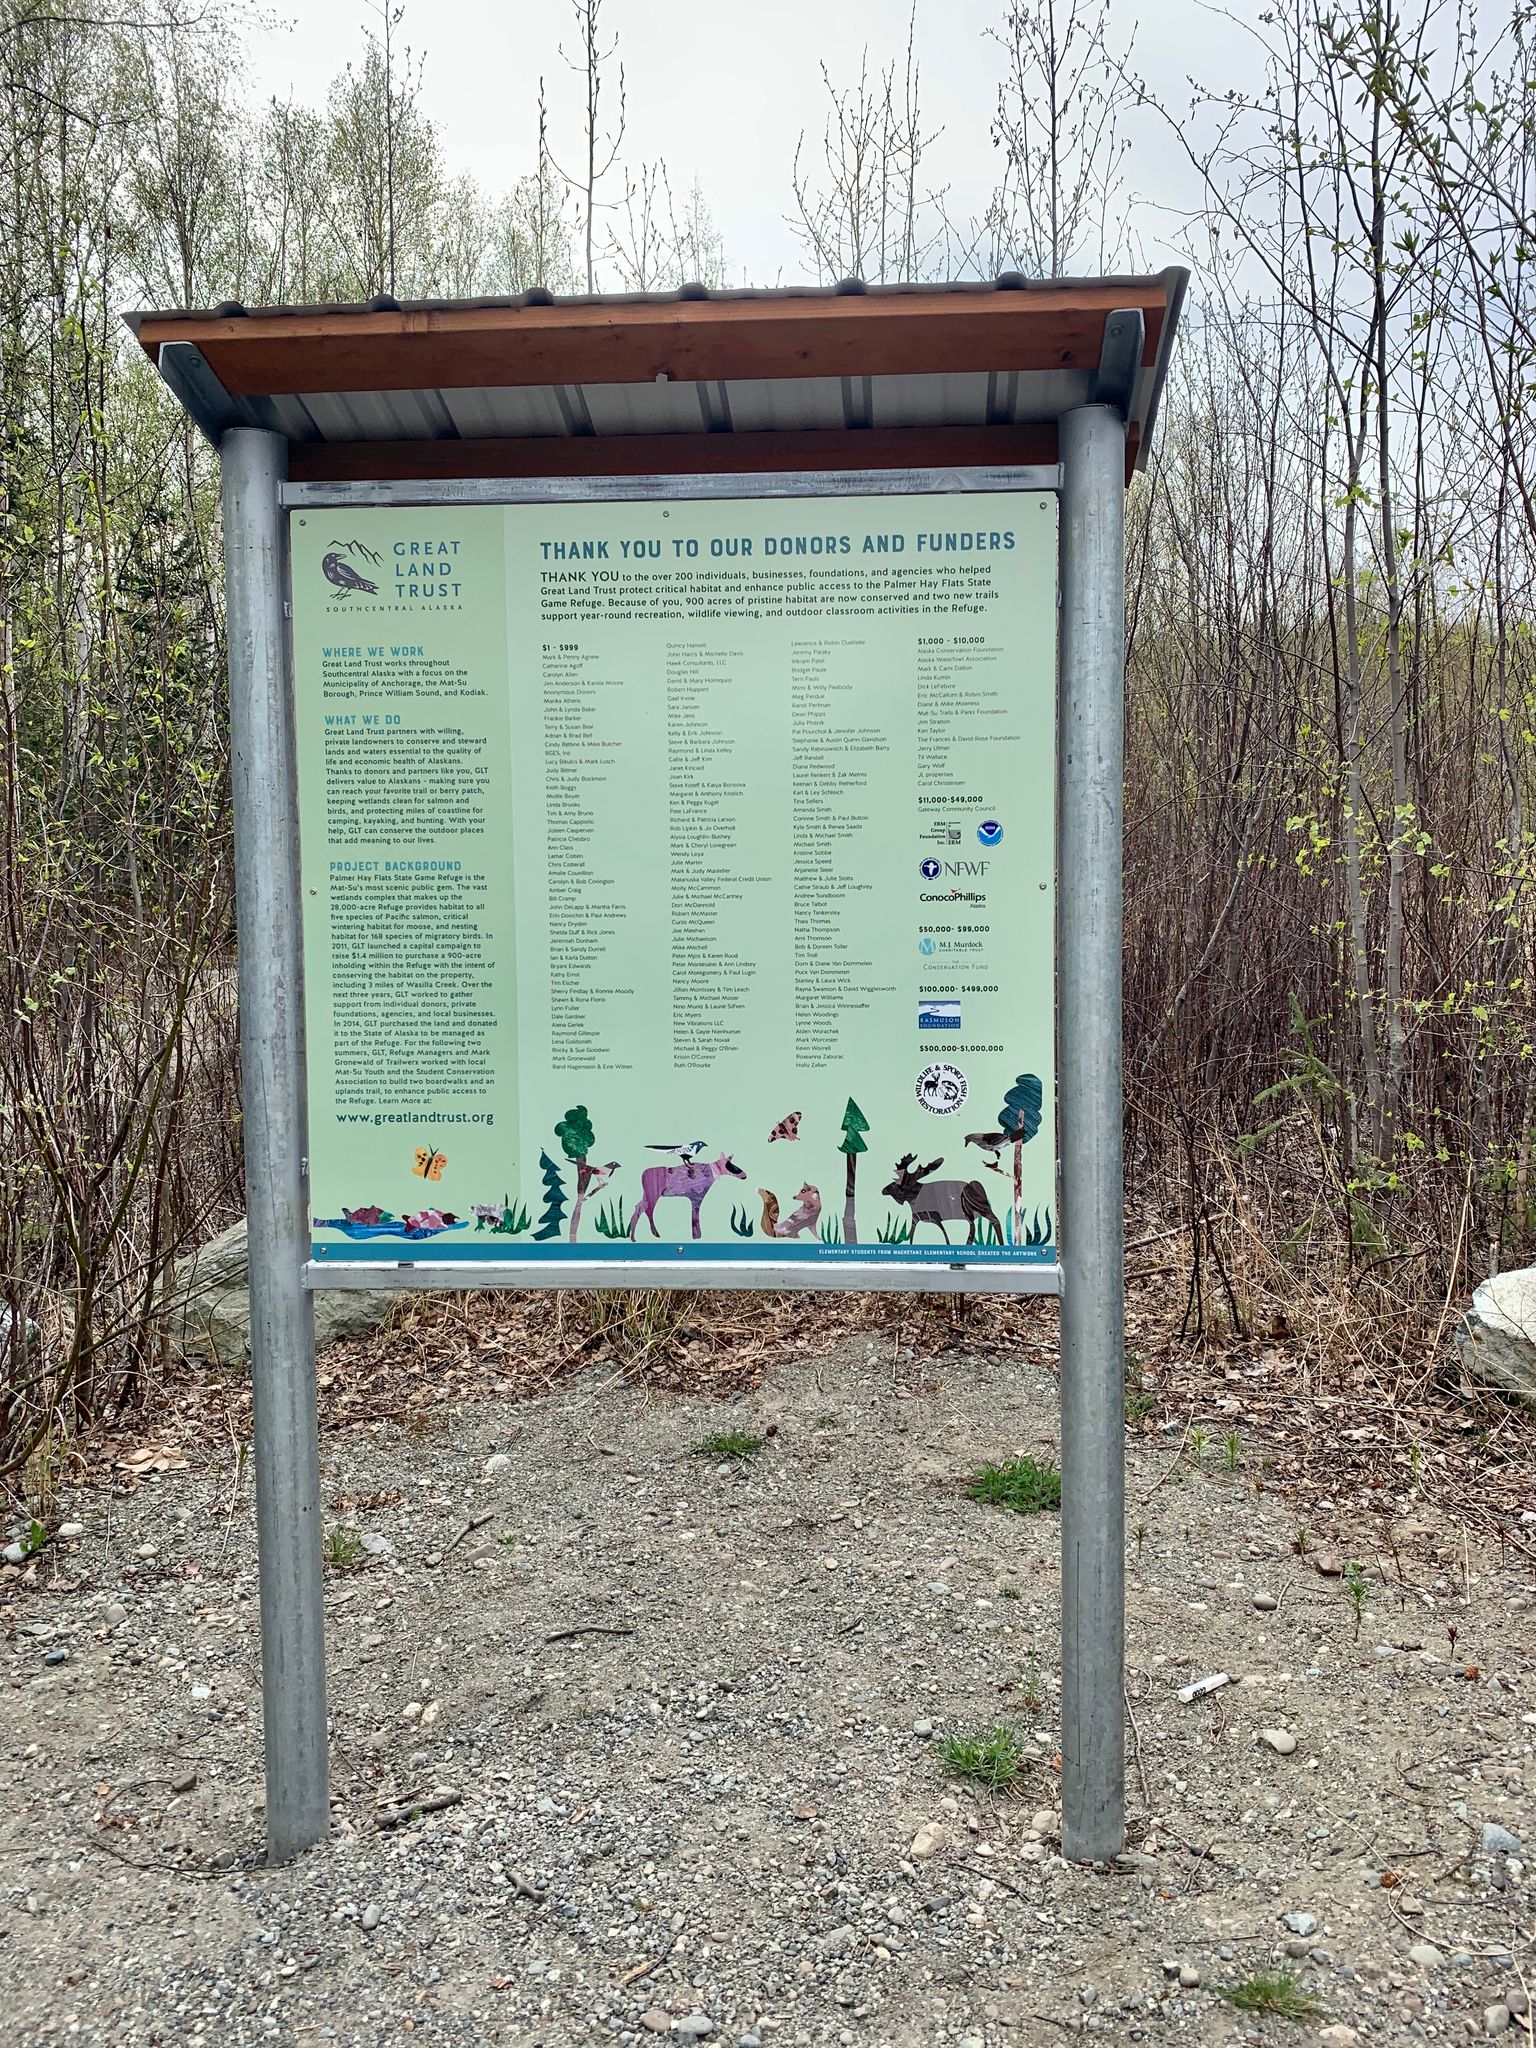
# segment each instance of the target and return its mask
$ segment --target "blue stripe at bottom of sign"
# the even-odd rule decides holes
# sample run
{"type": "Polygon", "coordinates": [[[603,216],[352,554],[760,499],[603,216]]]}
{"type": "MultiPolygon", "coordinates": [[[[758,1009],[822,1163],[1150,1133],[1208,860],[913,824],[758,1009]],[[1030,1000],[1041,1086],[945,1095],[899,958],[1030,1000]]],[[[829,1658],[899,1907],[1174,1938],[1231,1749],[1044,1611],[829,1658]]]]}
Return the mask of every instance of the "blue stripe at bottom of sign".
{"type": "Polygon", "coordinates": [[[711,1241],[687,1242],[540,1243],[501,1237],[483,1243],[314,1241],[311,1254],[316,1261],[343,1259],[349,1264],[505,1264],[509,1261],[667,1263],[692,1260],[713,1264],[762,1262],[811,1264],[853,1260],[863,1263],[922,1264],[1055,1264],[1057,1256],[1054,1245],[1020,1247],[956,1243],[920,1246],[861,1243],[849,1245],[799,1244],[783,1240],[751,1244],[711,1241]]]}

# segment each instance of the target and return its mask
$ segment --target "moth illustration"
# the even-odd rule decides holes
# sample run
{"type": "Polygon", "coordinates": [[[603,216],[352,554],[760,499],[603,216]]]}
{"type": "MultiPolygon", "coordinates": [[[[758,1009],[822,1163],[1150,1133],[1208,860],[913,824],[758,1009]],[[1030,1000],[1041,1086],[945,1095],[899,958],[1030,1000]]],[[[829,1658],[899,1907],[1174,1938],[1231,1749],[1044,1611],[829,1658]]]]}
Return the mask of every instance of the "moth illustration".
{"type": "Polygon", "coordinates": [[[413,1175],[434,1182],[440,1181],[448,1162],[446,1155],[427,1147],[420,1147],[415,1150],[412,1171],[413,1175]]]}
{"type": "Polygon", "coordinates": [[[793,1141],[798,1139],[802,1113],[798,1111],[787,1114],[775,1125],[769,1135],[769,1143],[779,1140],[793,1141]]]}

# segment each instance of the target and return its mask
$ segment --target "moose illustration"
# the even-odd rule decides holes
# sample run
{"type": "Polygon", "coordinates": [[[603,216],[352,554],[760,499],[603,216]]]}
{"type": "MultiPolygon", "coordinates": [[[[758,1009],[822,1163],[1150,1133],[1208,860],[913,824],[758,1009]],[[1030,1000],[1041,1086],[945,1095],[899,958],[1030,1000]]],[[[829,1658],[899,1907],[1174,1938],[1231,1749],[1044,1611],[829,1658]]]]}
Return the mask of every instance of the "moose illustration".
{"type": "Polygon", "coordinates": [[[905,1154],[896,1163],[894,1179],[881,1190],[891,1200],[908,1205],[912,1215],[912,1241],[919,1223],[931,1222],[939,1228],[946,1244],[950,1242],[945,1222],[964,1220],[968,1222],[967,1244],[975,1243],[978,1220],[984,1218],[992,1224],[1001,1243],[1003,1230],[990,1204],[985,1186],[977,1180],[962,1181],[957,1179],[928,1182],[926,1178],[943,1165],[942,1157],[922,1166],[914,1166],[915,1154],[905,1154]]]}
{"type": "Polygon", "coordinates": [[[692,1205],[691,1234],[694,1241],[701,1238],[700,1213],[702,1202],[716,1180],[726,1175],[745,1181],[746,1175],[727,1152],[712,1161],[695,1158],[679,1165],[646,1167],[641,1176],[642,1195],[631,1216],[628,1235],[633,1241],[642,1214],[649,1223],[653,1237],[660,1237],[654,1213],[656,1203],[666,1196],[682,1196],[692,1205]]]}

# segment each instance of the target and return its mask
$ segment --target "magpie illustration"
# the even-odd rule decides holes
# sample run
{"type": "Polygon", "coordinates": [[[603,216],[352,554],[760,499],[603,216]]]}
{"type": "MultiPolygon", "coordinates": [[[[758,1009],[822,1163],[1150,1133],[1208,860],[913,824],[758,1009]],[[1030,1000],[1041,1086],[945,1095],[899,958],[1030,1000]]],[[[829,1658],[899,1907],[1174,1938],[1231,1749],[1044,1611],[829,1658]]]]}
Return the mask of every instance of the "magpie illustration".
{"type": "Polygon", "coordinates": [[[1007,1133],[1000,1131],[966,1133],[964,1145],[973,1145],[992,1156],[982,1163],[998,1173],[1004,1172],[996,1157],[1010,1141],[1007,1133]]]}
{"type": "Polygon", "coordinates": [[[676,1155],[686,1164],[691,1164],[707,1147],[707,1140],[697,1140],[687,1144],[672,1143],[648,1145],[647,1149],[655,1150],[676,1155]]]}

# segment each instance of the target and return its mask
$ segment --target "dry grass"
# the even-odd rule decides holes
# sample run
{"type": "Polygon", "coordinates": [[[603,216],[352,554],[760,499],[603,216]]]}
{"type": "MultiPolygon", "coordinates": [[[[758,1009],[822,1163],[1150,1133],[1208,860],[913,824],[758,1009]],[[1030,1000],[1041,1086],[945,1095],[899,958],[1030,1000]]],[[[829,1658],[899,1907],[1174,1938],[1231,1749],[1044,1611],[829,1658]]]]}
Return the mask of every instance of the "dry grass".
{"type": "Polygon", "coordinates": [[[537,1394],[577,1374],[593,1373],[662,1390],[734,1392],[757,1385],[778,1359],[821,1354],[862,1333],[879,1344],[874,1370],[889,1370],[905,1350],[904,1370],[958,1346],[1046,1350],[1054,1347],[1054,1309],[1044,1303],[968,1297],[767,1294],[657,1290],[604,1293],[449,1294],[409,1298],[375,1336],[332,1346],[323,1357],[322,1406],[327,1427],[400,1416],[431,1386],[437,1399],[495,1389],[514,1398],[537,1394]]]}
{"type": "MultiPolygon", "coordinates": [[[[1241,1432],[1244,1485],[1354,1505],[1388,1570],[1391,1537],[1382,1520],[1432,1504],[1519,1547],[1518,1516],[1536,1485],[1536,1417],[1466,1379],[1453,1340],[1458,1310],[1446,1301],[1448,1254],[1423,1245],[1360,1253],[1324,1215],[1299,1243],[1293,1221],[1308,1189],[1302,1169],[1263,1175],[1230,1155],[1206,1160],[1208,1188],[1194,1225],[1186,1188],[1169,1182],[1128,1219],[1128,1356],[1138,1393],[1133,1430],[1153,1437],[1198,1427],[1212,1443],[1241,1432]]],[[[458,1402],[532,1398],[573,1379],[727,1396],[758,1385],[780,1361],[817,1357],[855,1338],[869,1342],[869,1374],[917,1393],[963,1368],[966,1355],[1013,1356],[1055,1366],[1057,1306],[1039,1298],[648,1291],[625,1293],[468,1292],[403,1297],[386,1325],[367,1337],[332,1345],[320,1358],[321,1427],[330,1431],[385,1422],[422,1425],[458,1402]]],[[[249,1373],[181,1368],[167,1375],[144,1410],[125,1421],[135,1443],[154,1437],[224,1448],[249,1436],[249,1373]]],[[[71,1455],[95,1463],[107,1445],[80,1436],[71,1455]]]]}

